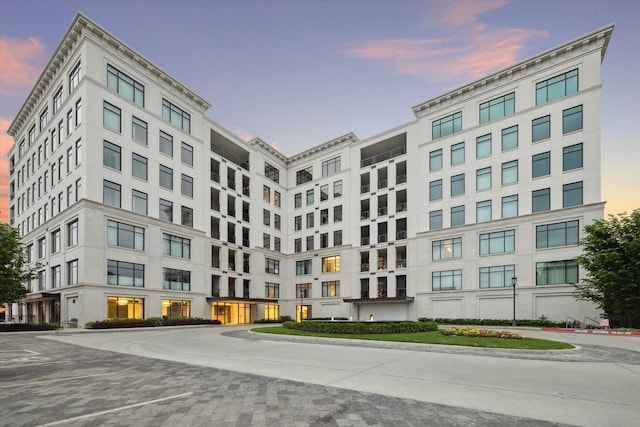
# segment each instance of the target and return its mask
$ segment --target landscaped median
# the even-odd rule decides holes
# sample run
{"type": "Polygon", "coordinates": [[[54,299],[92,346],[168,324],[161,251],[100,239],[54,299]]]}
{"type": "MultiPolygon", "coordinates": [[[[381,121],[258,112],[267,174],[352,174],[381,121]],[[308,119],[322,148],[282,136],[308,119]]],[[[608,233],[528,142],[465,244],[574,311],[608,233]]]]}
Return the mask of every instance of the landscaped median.
{"type": "Polygon", "coordinates": [[[307,321],[303,322],[285,322],[280,326],[258,327],[251,330],[255,332],[275,334],[332,338],[371,340],[431,344],[468,346],[473,347],[506,348],[544,350],[557,350],[574,348],[571,344],[547,340],[524,337],[518,333],[473,327],[451,327],[447,329],[438,329],[436,322],[370,322],[307,321]]]}

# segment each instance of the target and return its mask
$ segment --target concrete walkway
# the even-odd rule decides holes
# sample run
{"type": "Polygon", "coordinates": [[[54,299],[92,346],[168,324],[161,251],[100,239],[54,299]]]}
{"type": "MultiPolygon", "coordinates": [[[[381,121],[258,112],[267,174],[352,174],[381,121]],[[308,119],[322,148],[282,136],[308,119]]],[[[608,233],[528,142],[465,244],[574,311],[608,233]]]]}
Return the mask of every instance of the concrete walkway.
{"type": "Polygon", "coordinates": [[[521,330],[525,335],[570,342],[582,346],[578,350],[527,352],[389,343],[353,342],[338,340],[276,338],[249,333],[246,326],[231,327],[207,327],[66,333],[51,334],[45,337],[61,342],[110,351],[250,374],[442,405],[459,409],[494,413],[498,415],[582,426],[637,426],[640,418],[640,407],[637,400],[640,389],[640,338],[635,337],[564,334],[531,330],[521,330]]]}

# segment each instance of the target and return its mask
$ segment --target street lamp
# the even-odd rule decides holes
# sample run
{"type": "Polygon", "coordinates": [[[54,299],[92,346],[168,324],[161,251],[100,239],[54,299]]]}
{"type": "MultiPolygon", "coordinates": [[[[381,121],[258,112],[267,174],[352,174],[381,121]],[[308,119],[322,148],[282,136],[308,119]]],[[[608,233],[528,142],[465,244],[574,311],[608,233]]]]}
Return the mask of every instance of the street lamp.
{"type": "Polygon", "coordinates": [[[516,278],[515,276],[511,278],[511,282],[513,289],[513,318],[512,325],[513,327],[517,326],[516,321],[516,292],[517,276],[516,278]]]}

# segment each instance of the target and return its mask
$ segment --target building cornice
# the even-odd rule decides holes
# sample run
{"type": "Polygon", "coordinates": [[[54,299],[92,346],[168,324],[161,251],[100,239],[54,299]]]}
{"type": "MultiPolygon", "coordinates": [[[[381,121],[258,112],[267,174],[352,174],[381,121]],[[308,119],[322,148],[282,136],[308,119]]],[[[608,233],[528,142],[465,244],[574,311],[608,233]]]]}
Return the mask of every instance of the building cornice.
{"type": "Polygon", "coordinates": [[[338,146],[345,144],[350,144],[359,142],[359,140],[355,134],[350,132],[346,134],[307,150],[306,150],[287,159],[287,164],[289,164],[310,158],[319,154],[335,148],[338,146]]]}
{"type": "Polygon", "coordinates": [[[583,55],[596,49],[601,49],[601,63],[604,58],[614,27],[614,23],[583,36],[520,62],[510,67],[497,72],[466,85],[448,92],[442,95],[412,107],[416,118],[421,118],[444,105],[463,100],[469,95],[475,95],[493,88],[498,83],[512,80],[513,78],[525,76],[529,70],[535,70],[544,62],[552,62],[558,58],[571,57],[577,53],[583,55]]]}

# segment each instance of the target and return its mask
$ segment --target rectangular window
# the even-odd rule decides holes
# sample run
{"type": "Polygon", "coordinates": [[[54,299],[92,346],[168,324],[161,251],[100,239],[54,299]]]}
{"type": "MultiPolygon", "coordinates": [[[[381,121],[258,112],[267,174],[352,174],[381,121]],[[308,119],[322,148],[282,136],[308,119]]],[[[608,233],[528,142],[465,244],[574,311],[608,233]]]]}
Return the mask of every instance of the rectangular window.
{"type": "Polygon", "coordinates": [[[279,260],[267,258],[265,258],[265,273],[273,274],[275,275],[279,275],[279,260]]]}
{"type": "Polygon", "coordinates": [[[159,219],[170,222],[173,222],[173,203],[170,201],[165,200],[160,198],[159,203],[159,219]]]}
{"type": "Polygon", "coordinates": [[[518,215],[518,195],[513,195],[509,196],[502,197],[502,206],[501,211],[502,218],[506,218],[515,217],[518,215]]]}
{"type": "Polygon", "coordinates": [[[107,283],[110,285],[144,287],[144,281],[145,265],[113,260],[107,260],[107,283]]]}
{"type": "Polygon", "coordinates": [[[313,179],[312,166],[307,167],[307,168],[300,170],[296,172],[296,184],[299,185],[310,181],[313,179]]]}
{"type": "Polygon", "coordinates": [[[190,239],[164,233],[163,234],[163,255],[177,257],[181,258],[190,259],[190,239]]]}
{"type": "Polygon", "coordinates": [[[309,189],[311,190],[307,190],[306,195],[306,205],[313,205],[314,201],[314,193],[315,195],[314,189],[309,189]]]}
{"type": "Polygon", "coordinates": [[[545,211],[550,211],[550,188],[543,189],[532,191],[532,213],[540,212],[545,211]]]}
{"type": "Polygon", "coordinates": [[[515,110],[515,93],[513,92],[480,104],[479,111],[479,120],[480,124],[513,114],[515,110]]]}
{"type": "Polygon", "coordinates": [[[579,130],[583,128],[583,105],[577,106],[563,111],[563,134],[565,134],[579,130]]]}
{"type": "Polygon", "coordinates": [[[322,258],[322,271],[323,273],[332,272],[339,272],[340,270],[340,257],[338,254],[337,256],[333,256],[325,257],[322,258]]]}
{"type": "Polygon", "coordinates": [[[572,183],[563,185],[563,208],[574,206],[582,205],[583,201],[583,183],[581,182],[572,183]]]}
{"type": "Polygon", "coordinates": [[[562,246],[577,245],[579,238],[579,220],[570,221],[536,226],[536,249],[562,246]]]}
{"type": "Polygon", "coordinates": [[[442,149],[438,149],[431,152],[430,151],[429,158],[429,171],[433,171],[441,169],[443,164],[443,160],[442,149]]]}
{"type": "Polygon", "coordinates": [[[432,260],[436,260],[455,259],[461,258],[462,254],[462,238],[458,237],[458,238],[447,239],[435,241],[432,242],[432,260]]]}
{"type": "Polygon", "coordinates": [[[103,204],[111,206],[118,208],[122,207],[121,206],[121,186],[118,184],[107,180],[103,180],[103,204]]]}
{"type": "Polygon", "coordinates": [[[490,199],[485,201],[477,202],[476,205],[476,223],[491,221],[492,217],[492,203],[490,199]]]}
{"type": "Polygon", "coordinates": [[[491,148],[492,140],[492,134],[487,134],[476,138],[476,157],[479,158],[490,156],[492,152],[492,146],[491,148]]]}
{"type": "Polygon", "coordinates": [[[302,207],[302,194],[300,193],[296,193],[294,197],[294,206],[295,208],[299,208],[302,207]]]}
{"type": "Polygon", "coordinates": [[[67,262],[67,285],[77,285],[79,282],[79,270],[78,259],[67,262]]]}
{"type": "MultiPolygon", "coordinates": [[[[120,108],[114,106],[104,100],[103,105],[103,125],[108,128],[118,133],[122,132],[121,131],[121,112],[120,108]]],[[[62,139],[62,135],[60,135],[60,139],[62,139]]]]}
{"type": "Polygon", "coordinates": [[[148,145],[148,127],[147,123],[133,116],[132,119],[132,139],[143,144],[148,145]]]}
{"type": "Polygon", "coordinates": [[[517,125],[502,130],[502,151],[513,149],[518,147],[518,127],[517,125]]]}
{"type": "Polygon", "coordinates": [[[281,206],[281,193],[277,191],[274,190],[274,206],[279,207],[281,206]]]}
{"type": "Polygon", "coordinates": [[[505,253],[510,253],[515,251],[515,230],[508,230],[488,233],[480,234],[479,241],[480,247],[479,254],[483,255],[505,253]]]}
{"type": "Polygon", "coordinates": [[[322,209],[320,212],[320,224],[323,225],[324,225],[328,224],[329,220],[329,213],[328,209],[322,209]]]}
{"type": "Polygon", "coordinates": [[[81,162],[82,158],[82,144],[81,140],[77,140],[75,146],[75,163],[77,167],[81,162]]]}
{"type": "Polygon", "coordinates": [[[110,245],[132,249],[140,251],[144,251],[145,247],[145,229],[141,227],[136,226],[111,220],[107,220],[107,244],[110,245]]]}
{"type": "Polygon", "coordinates": [[[76,103],[75,107],[76,121],[76,127],[80,126],[80,125],[82,122],[82,101],[80,98],[76,103]]]}
{"type": "Polygon", "coordinates": [[[465,174],[460,174],[451,177],[451,196],[455,196],[460,195],[465,193],[465,174]]]}
{"type": "Polygon", "coordinates": [[[171,190],[173,189],[173,170],[170,168],[160,164],[159,169],[159,185],[164,188],[171,190]]]}
{"type": "Polygon", "coordinates": [[[462,270],[449,270],[447,271],[442,271],[432,272],[432,291],[451,290],[460,290],[462,287],[462,270]]]}
{"type": "Polygon", "coordinates": [[[341,157],[339,156],[322,162],[322,177],[326,177],[334,174],[340,172],[341,168],[341,157]]]}
{"type": "Polygon", "coordinates": [[[481,267],[479,270],[479,286],[481,289],[486,288],[495,288],[512,287],[512,278],[515,277],[515,265],[505,265],[503,266],[481,267]]]}
{"type": "Polygon", "coordinates": [[[451,165],[455,165],[457,164],[464,163],[465,159],[465,144],[464,142],[460,142],[451,146],[451,165]]]}
{"type": "Polygon", "coordinates": [[[264,168],[265,177],[277,183],[279,183],[279,169],[270,164],[266,162],[265,161],[264,168]]]}
{"type": "Polygon", "coordinates": [[[342,205],[337,205],[339,206],[334,206],[333,212],[334,218],[334,223],[341,222],[342,220],[342,205]]]}
{"type": "Polygon", "coordinates": [[[39,239],[38,242],[38,259],[41,259],[45,257],[46,255],[46,238],[42,237],[44,238],[39,239]]]}
{"type": "Polygon", "coordinates": [[[191,289],[190,285],[191,281],[191,272],[183,270],[167,268],[163,268],[163,289],[172,290],[190,291],[191,289]]]}
{"type": "Polygon", "coordinates": [[[132,192],[132,211],[139,214],[146,215],[148,214],[148,197],[146,193],[141,192],[134,189],[132,192]]]}
{"type": "Polygon", "coordinates": [[[181,162],[186,165],[191,166],[193,166],[193,147],[190,145],[182,141],[181,146],[181,162]]]}
{"type": "Polygon", "coordinates": [[[536,263],[536,285],[572,284],[578,283],[578,266],[575,260],[565,260],[561,261],[541,262],[536,263]]]}
{"type": "Polygon", "coordinates": [[[48,110],[46,107],[43,112],[40,115],[40,130],[41,132],[44,131],[48,123],[48,110]]]}
{"type": "Polygon", "coordinates": [[[69,247],[74,246],[78,244],[78,221],[76,220],[67,224],[67,237],[68,235],[67,246],[69,247]]]}
{"type": "Polygon", "coordinates": [[[274,213],[274,229],[279,230],[281,229],[281,216],[277,214],[274,213]]]}
{"type": "Polygon", "coordinates": [[[296,261],[296,275],[308,275],[312,274],[312,261],[313,260],[310,259],[306,260],[296,261]]]}
{"type": "Polygon", "coordinates": [[[148,162],[147,158],[132,152],[132,176],[141,179],[145,181],[148,179],[148,162]]]}
{"type": "Polygon", "coordinates": [[[263,201],[267,203],[270,203],[271,197],[271,190],[269,186],[263,185],[263,201]]]}
{"type": "Polygon", "coordinates": [[[294,231],[298,231],[302,229],[302,218],[301,216],[297,216],[295,217],[294,218],[294,231]]]}
{"type": "Polygon", "coordinates": [[[191,129],[191,118],[190,114],[163,98],[162,105],[162,115],[164,120],[181,129],[186,133],[190,133],[191,129]]]}
{"type": "Polygon", "coordinates": [[[429,229],[432,230],[441,229],[442,227],[442,210],[434,210],[436,211],[431,211],[429,214],[429,229]]]}
{"type": "Polygon", "coordinates": [[[542,153],[532,156],[532,178],[549,175],[550,173],[550,152],[546,152],[542,153]]]}
{"type": "Polygon", "coordinates": [[[329,196],[329,188],[328,184],[325,184],[320,187],[320,201],[324,201],[328,200],[329,196]]]}
{"type": "Polygon", "coordinates": [[[300,253],[302,250],[302,242],[301,238],[298,238],[294,239],[294,252],[296,253],[300,253]]]}
{"type": "Polygon", "coordinates": [[[320,248],[327,248],[329,244],[329,237],[328,233],[321,233],[320,236],[320,248]]]}
{"type": "Polygon", "coordinates": [[[333,184],[333,197],[336,198],[337,198],[342,196],[343,188],[343,184],[342,180],[338,180],[340,181],[335,181],[333,184]]]}
{"type": "Polygon", "coordinates": [[[456,206],[451,208],[451,226],[453,227],[463,225],[465,224],[465,207],[466,206],[462,205],[460,206],[456,206]]]}
{"type": "Polygon", "coordinates": [[[53,114],[55,115],[60,108],[61,108],[63,101],[63,89],[61,86],[53,96],[53,114]]]}
{"type": "Polygon", "coordinates": [[[279,298],[279,284],[275,283],[267,282],[265,284],[265,298],[279,298]]]}
{"type": "Polygon", "coordinates": [[[439,180],[431,181],[429,185],[429,200],[431,201],[438,200],[442,199],[442,181],[441,179],[439,180]]]}
{"type": "Polygon", "coordinates": [[[53,254],[58,253],[61,249],[61,229],[57,229],[51,233],[51,253],[53,254]]]}
{"type": "Polygon", "coordinates": [[[116,170],[121,170],[121,148],[118,146],[107,141],[103,141],[103,165],[116,170]]]}
{"type": "Polygon", "coordinates": [[[490,189],[492,185],[491,174],[491,166],[486,168],[480,169],[476,171],[476,190],[483,190],[490,189]]]}
{"type": "Polygon", "coordinates": [[[314,226],[314,213],[312,212],[306,214],[306,228],[313,228],[314,226]]]}
{"type": "Polygon", "coordinates": [[[263,248],[268,249],[270,249],[270,246],[271,238],[270,234],[264,233],[263,234],[263,248]]]}
{"type": "Polygon", "coordinates": [[[164,154],[169,155],[167,156],[173,157],[173,137],[170,135],[160,130],[159,137],[159,151],[164,154]]]}
{"type": "Polygon", "coordinates": [[[270,226],[270,211],[265,209],[263,209],[263,224],[266,226],[270,226]]]}
{"type": "Polygon", "coordinates": [[[462,112],[457,112],[455,113],[432,122],[432,138],[433,140],[461,131],[462,125],[462,112]]]}
{"type": "Polygon", "coordinates": [[[335,297],[340,295],[340,281],[325,281],[327,282],[322,282],[322,297],[335,297]]]}
{"type": "Polygon", "coordinates": [[[502,173],[501,175],[502,185],[506,185],[516,183],[518,182],[518,159],[513,161],[507,162],[502,164],[502,173]]]}
{"type": "Polygon", "coordinates": [[[581,143],[562,148],[563,150],[563,171],[566,171],[575,169],[582,168],[583,164],[583,144],[581,143]]]}
{"type": "Polygon", "coordinates": [[[193,197],[193,178],[184,174],[181,174],[181,194],[188,197],[193,197]]]}
{"type": "Polygon", "coordinates": [[[193,227],[193,209],[185,206],[181,206],[181,225],[191,227],[193,227]]]}
{"type": "Polygon", "coordinates": [[[532,142],[535,142],[551,138],[550,137],[550,117],[549,115],[536,119],[532,120],[532,142]]]}
{"type": "Polygon", "coordinates": [[[536,106],[558,98],[570,95],[578,91],[578,69],[573,70],[543,81],[536,84],[536,106]]]}
{"type": "Polygon", "coordinates": [[[334,230],[333,239],[334,239],[333,244],[334,246],[338,246],[342,245],[342,230],[336,230],[335,232],[334,230]]]}
{"type": "Polygon", "coordinates": [[[145,89],[143,85],[117,69],[111,65],[107,65],[107,87],[140,107],[144,107],[144,95],[145,89]]]}

